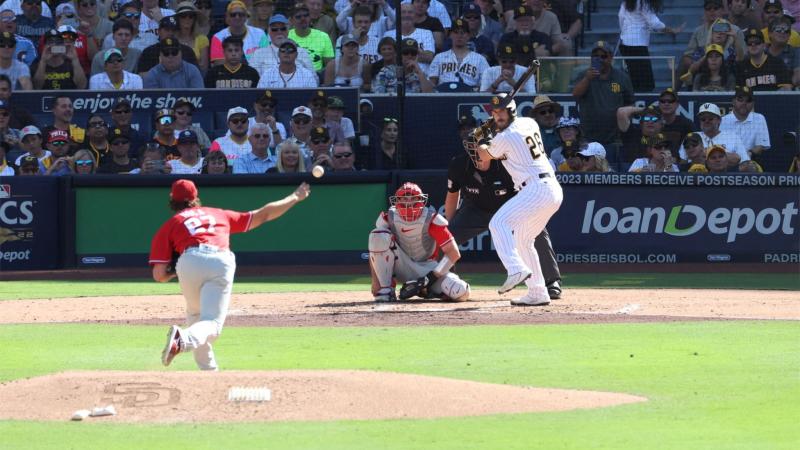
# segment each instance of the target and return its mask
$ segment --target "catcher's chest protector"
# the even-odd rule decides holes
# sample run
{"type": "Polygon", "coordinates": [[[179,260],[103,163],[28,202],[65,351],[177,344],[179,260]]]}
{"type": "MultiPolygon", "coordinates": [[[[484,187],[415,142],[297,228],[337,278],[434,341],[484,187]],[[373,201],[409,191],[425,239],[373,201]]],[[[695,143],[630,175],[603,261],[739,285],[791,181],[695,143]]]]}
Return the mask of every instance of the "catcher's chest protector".
{"type": "Polygon", "coordinates": [[[413,260],[419,262],[430,259],[436,248],[436,242],[427,231],[436,213],[434,208],[429,206],[424,211],[417,220],[411,222],[407,222],[403,220],[394,208],[390,208],[388,212],[388,221],[391,231],[395,237],[397,245],[413,260]]]}

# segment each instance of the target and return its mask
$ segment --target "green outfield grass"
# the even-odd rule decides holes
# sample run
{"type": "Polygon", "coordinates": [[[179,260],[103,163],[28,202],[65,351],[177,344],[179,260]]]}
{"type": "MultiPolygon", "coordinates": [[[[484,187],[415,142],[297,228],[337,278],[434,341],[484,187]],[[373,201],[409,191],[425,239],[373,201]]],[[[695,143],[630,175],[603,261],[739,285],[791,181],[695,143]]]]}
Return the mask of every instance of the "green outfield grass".
{"type": "MultiPolygon", "coordinates": [[[[361,449],[567,448],[660,449],[795,449],[800,441],[800,324],[787,321],[714,321],[663,323],[523,326],[314,328],[263,328],[229,327],[215,346],[222,369],[365,369],[420,374],[519,385],[625,392],[649,397],[646,403],[583,411],[430,420],[160,425],[108,425],[93,423],[0,422],[0,448],[227,449],[280,448],[361,449]]],[[[0,381],[66,370],[193,370],[191,358],[180,356],[169,369],[161,368],[159,356],[165,327],[66,324],[0,326],[0,381]]]]}
{"type": "MultiPolygon", "coordinates": [[[[569,274],[564,277],[564,288],[576,287],[591,288],[712,288],[800,290],[800,274],[750,274],[746,273],[690,274],[622,273],[618,274],[569,274]]],[[[179,288],[176,282],[161,284],[148,279],[120,280],[98,280],[87,279],[64,281],[5,281],[0,284],[0,301],[27,298],[53,298],[68,297],[179,294],[179,288]]],[[[331,275],[327,276],[310,276],[238,277],[234,285],[234,293],[285,292],[340,291],[369,290],[369,276],[331,275]]],[[[470,282],[474,288],[495,288],[505,280],[503,274],[462,274],[464,278],[470,282]]]]}

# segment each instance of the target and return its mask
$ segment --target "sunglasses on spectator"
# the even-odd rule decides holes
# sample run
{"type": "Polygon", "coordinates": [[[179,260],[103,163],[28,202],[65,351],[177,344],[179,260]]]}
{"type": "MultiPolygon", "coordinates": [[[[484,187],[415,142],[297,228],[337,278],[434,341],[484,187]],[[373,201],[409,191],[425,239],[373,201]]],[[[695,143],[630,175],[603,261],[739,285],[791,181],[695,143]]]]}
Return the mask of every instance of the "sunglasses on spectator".
{"type": "Polygon", "coordinates": [[[229,120],[230,123],[234,125],[239,125],[247,123],[249,120],[249,119],[245,117],[243,118],[233,118],[229,120]]]}
{"type": "Polygon", "coordinates": [[[88,123],[89,127],[100,128],[101,128],[107,125],[106,124],[104,121],[93,121],[95,122],[90,122],[88,123]]]}
{"type": "Polygon", "coordinates": [[[6,42],[0,42],[0,48],[15,48],[16,44],[9,41],[4,41],[6,42]]]}
{"type": "Polygon", "coordinates": [[[738,101],[746,103],[752,102],[754,100],[750,97],[742,96],[737,96],[734,98],[738,101]]]}
{"type": "Polygon", "coordinates": [[[53,141],[55,142],[51,142],[50,144],[57,147],[61,147],[69,144],[68,143],[67,141],[53,141]]]}
{"type": "Polygon", "coordinates": [[[112,145],[125,145],[130,143],[130,141],[125,139],[119,139],[112,142],[112,145]]]}
{"type": "Polygon", "coordinates": [[[91,160],[78,160],[74,163],[78,166],[91,166],[93,163],[93,161],[91,160]]]}
{"type": "Polygon", "coordinates": [[[265,102],[258,103],[261,108],[269,108],[271,109],[275,107],[275,104],[269,101],[265,101],[265,102]]]}
{"type": "Polygon", "coordinates": [[[132,19],[138,19],[141,17],[141,13],[135,12],[126,12],[128,13],[123,13],[123,15],[125,18],[132,19]]]}
{"type": "Polygon", "coordinates": [[[303,13],[299,14],[295,14],[293,17],[298,20],[309,17],[309,13],[303,13]]]}
{"type": "Polygon", "coordinates": [[[165,125],[172,124],[174,120],[174,118],[170,116],[164,116],[159,119],[158,120],[160,124],[165,125]]]}
{"type": "Polygon", "coordinates": [[[593,58],[596,58],[604,60],[609,58],[609,55],[606,53],[594,53],[596,54],[591,54],[592,59],[593,58]]]}
{"type": "Polygon", "coordinates": [[[283,26],[285,27],[270,27],[270,31],[273,32],[282,32],[287,31],[287,27],[283,26]]]}
{"type": "Polygon", "coordinates": [[[113,64],[115,64],[122,63],[123,59],[118,57],[112,57],[107,60],[106,63],[113,64]]]}
{"type": "Polygon", "coordinates": [[[763,42],[759,40],[753,40],[747,42],[747,46],[754,46],[761,45],[763,42]]]}
{"type": "Polygon", "coordinates": [[[161,50],[161,55],[168,57],[176,56],[178,55],[180,51],[177,49],[168,49],[164,50],[161,50]]]}
{"type": "Polygon", "coordinates": [[[190,110],[176,110],[176,114],[179,115],[193,116],[193,112],[190,110]]]}
{"type": "Polygon", "coordinates": [[[666,98],[662,99],[659,99],[659,103],[668,104],[672,104],[676,102],[674,99],[670,98],[666,98]]]}
{"type": "Polygon", "coordinates": [[[195,6],[200,9],[212,9],[212,3],[210,0],[208,1],[197,1],[195,2],[195,6]]]}
{"type": "Polygon", "coordinates": [[[196,14],[193,12],[185,12],[178,14],[178,19],[188,18],[195,19],[196,19],[196,14]]]}
{"type": "Polygon", "coordinates": [[[346,158],[350,157],[354,154],[351,152],[346,152],[342,153],[334,154],[333,157],[337,159],[346,158]]]}
{"type": "Polygon", "coordinates": [[[248,15],[244,12],[233,12],[228,14],[230,15],[228,16],[236,18],[241,17],[245,17],[248,15]]]}
{"type": "Polygon", "coordinates": [[[78,36],[72,33],[63,33],[62,35],[62,39],[66,40],[64,41],[69,41],[71,42],[76,40],[77,37],[78,36]]]}
{"type": "Polygon", "coordinates": [[[316,139],[311,139],[311,143],[317,145],[330,142],[329,141],[329,139],[315,138],[316,139]]]}
{"type": "Polygon", "coordinates": [[[772,31],[778,33],[787,33],[790,31],[790,27],[786,25],[780,25],[773,27],[772,31]]]}
{"type": "Polygon", "coordinates": [[[516,62],[516,60],[514,59],[501,59],[498,61],[502,64],[515,64],[516,62]]]}
{"type": "Polygon", "coordinates": [[[665,144],[661,143],[653,145],[651,147],[658,150],[664,150],[668,148],[669,147],[665,144]]]}
{"type": "Polygon", "coordinates": [[[656,116],[645,116],[641,118],[641,121],[646,122],[656,122],[660,119],[656,116]]]}
{"type": "Polygon", "coordinates": [[[267,139],[269,138],[269,134],[261,134],[255,133],[257,134],[252,134],[253,137],[257,139],[267,139]]]}
{"type": "Polygon", "coordinates": [[[418,52],[413,50],[406,50],[401,52],[401,55],[406,56],[406,55],[411,56],[417,56],[418,54],[418,52]]]}
{"type": "Polygon", "coordinates": [[[554,114],[555,112],[555,110],[551,108],[544,108],[537,111],[537,114],[541,115],[545,115],[554,114]]]}
{"type": "Polygon", "coordinates": [[[278,50],[282,53],[287,54],[291,54],[296,52],[296,50],[294,47],[290,46],[284,46],[286,47],[282,47],[278,50]]]}
{"type": "Polygon", "coordinates": [[[131,109],[129,108],[119,108],[121,109],[117,109],[113,110],[113,113],[122,114],[126,114],[131,112],[131,109]]]}
{"type": "Polygon", "coordinates": [[[480,18],[480,16],[474,15],[468,15],[463,17],[465,18],[463,19],[468,20],[479,20],[480,18]]]}
{"type": "Polygon", "coordinates": [[[31,175],[40,173],[39,172],[39,169],[35,169],[31,168],[29,169],[25,168],[27,169],[22,169],[22,173],[31,175]]]}
{"type": "Polygon", "coordinates": [[[384,117],[384,119],[383,119],[385,123],[399,123],[397,119],[389,117],[384,117]]]}
{"type": "Polygon", "coordinates": [[[296,117],[292,119],[293,123],[300,125],[302,124],[306,124],[310,123],[311,119],[305,116],[301,117],[296,117]]]}

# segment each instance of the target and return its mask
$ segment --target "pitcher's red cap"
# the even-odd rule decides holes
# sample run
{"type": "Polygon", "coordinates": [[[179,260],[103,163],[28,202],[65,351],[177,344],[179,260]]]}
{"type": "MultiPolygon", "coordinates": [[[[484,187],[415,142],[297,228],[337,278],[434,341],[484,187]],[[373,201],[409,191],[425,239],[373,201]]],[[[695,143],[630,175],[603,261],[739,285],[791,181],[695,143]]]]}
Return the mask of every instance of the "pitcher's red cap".
{"type": "Polygon", "coordinates": [[[172,184],[170,196],[173,201],[190,201],[196,199],[198,196],[198,189],[192,181],[184,179],[179,179],[172,184]]]}

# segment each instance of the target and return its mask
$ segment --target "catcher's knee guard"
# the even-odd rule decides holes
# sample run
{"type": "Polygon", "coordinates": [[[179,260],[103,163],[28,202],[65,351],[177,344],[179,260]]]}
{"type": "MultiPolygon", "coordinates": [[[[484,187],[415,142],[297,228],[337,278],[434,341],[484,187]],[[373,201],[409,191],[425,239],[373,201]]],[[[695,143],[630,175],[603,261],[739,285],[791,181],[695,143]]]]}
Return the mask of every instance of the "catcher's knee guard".
{"type": "Polygon", "coordinates": [[[370,262],[380,287],[391,287],[395,261],[395,256],[393,251],[393,238],[392,233],[387,230],[382,230],[378,229],[371,232],[369,236],[368,248],[370,255],[370,262]]]}
{"type": "Polygon", "coordinates": [[[465,301],[469,299],[470,291],[470,287],[468,283],[458,277],[458,275],[451,273],[447,273],[444,277],[441,283],[441,292],[451,299],[457,301],[465,301]]]}

